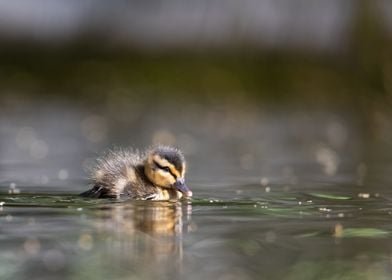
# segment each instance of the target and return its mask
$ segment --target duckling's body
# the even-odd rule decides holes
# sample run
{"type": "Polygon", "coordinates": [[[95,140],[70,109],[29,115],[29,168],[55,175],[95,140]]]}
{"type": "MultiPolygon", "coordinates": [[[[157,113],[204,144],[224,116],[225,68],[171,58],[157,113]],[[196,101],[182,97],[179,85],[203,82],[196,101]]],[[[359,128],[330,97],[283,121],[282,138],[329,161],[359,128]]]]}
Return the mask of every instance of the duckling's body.
{"type": "Polygon", "coordinates": [[[137,151],[127,150],[120,150],[110,151],[105,155],[97,160],[97,165],[93,168],[91,177],[93,184],[93,188],[81,194],[82,196],[98,198],[127,198],[143,200],[161,200],[178,199],[184,196],[189,197],[193,194],[184,183],[185,167],[185,160],[181,152],[174,148],[166,146],[161,146],[150,149],[143,153],[137,151]]]}

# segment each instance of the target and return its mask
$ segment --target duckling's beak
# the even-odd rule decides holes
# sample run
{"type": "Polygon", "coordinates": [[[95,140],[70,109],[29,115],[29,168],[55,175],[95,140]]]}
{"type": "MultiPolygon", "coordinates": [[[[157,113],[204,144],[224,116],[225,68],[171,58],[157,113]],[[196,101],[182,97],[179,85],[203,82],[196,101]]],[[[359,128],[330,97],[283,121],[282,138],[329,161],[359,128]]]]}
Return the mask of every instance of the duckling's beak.
{"type": "Polygon", "coordinates": [[[180,178],[178,179],[177,179],[173,186],[178,190],[184,194],[184,196],[189,197],[193,196],[192,195],[192,192],[185,183],[185,182],[184,178],[180,178]]]}

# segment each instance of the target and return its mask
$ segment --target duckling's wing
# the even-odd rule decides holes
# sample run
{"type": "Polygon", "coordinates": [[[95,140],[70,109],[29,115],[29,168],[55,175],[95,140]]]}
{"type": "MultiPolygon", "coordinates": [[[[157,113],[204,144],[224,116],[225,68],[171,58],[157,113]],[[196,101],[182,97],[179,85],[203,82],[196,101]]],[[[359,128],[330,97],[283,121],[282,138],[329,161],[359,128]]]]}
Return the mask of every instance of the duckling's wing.
{"type": "Polygon", "coordinates": [[[102,186],[96,185],[94,187],[80,194],[80,196],[84,197],[97,198],[116,198],[116,195],[114,195],[107,191],[107,189],[102,186]]]}
{"type": "Polygon", "coordinates": [[[141,198],[141,200],[155,200],[157,199],[157,195],[155,192],[154,194],[150,194],[141,198]]]}

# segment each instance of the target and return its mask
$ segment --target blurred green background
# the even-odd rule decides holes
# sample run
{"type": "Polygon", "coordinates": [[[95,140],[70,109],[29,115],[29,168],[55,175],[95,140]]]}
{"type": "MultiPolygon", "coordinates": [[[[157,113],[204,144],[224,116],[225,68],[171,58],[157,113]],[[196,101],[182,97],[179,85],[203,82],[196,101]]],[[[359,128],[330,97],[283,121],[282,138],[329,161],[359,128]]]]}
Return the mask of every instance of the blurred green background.
{"type": "Polygon", "coordinates": [[[366,111],[375,102],[390,100],[392,88],[392,59],[391,55],[392,15],[392,5],[387,1],[311,1],[246,1],[242,3],[218,1],[200,1],[196,4],[189,1],[154,1],[147,3],[139,1],[115,1],[109,4],[104,1],[26,1],[3,1],[0,5],[0,60],[0,86],[3,97],[18,94],[33,94],[48,97],[76,97],[92,102],[105,102],[108,97],[116,95],[125,96],[144,94],[176,99],[180,97],[211,101],[249,98],[264,102],[285,103],[321,103],[366,105],[366,111]]]}

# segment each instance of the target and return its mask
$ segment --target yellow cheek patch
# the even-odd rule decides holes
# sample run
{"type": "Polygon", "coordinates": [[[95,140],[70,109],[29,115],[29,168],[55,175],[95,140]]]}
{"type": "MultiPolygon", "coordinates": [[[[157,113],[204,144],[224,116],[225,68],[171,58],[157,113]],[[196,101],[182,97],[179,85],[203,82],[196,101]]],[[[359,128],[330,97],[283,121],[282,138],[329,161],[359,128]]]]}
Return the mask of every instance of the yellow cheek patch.
{"type": "Polygon", "coordinates": [[[177,178],[181,177],[179,171],[178,173],[177,169],[172,165],[169,166],[171,173],[172,171],[172,175],[173,173],[176,177],[177,178]]]}

